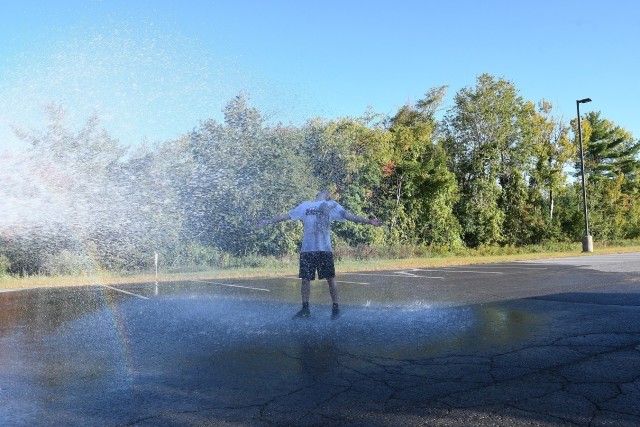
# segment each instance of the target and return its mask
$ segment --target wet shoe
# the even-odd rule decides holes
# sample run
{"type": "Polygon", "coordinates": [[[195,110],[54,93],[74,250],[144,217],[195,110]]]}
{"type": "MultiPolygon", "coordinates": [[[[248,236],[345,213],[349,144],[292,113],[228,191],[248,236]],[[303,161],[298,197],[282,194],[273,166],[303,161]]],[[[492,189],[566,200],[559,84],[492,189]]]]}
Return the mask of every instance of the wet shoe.
{"type": "Polygon", "coordinates": [[[310,317],[311,314],[310,311],[308,304],[303,304],[303,306],[301,310],[297,312],[294,316],[294,318],[306,318],[310,317]]]}
{"type": "Polygon", "coordinates": [[[333,320],[337,319],[340,315],[340,310],[338,304],[333,304],[331,318],[333,320]]]}

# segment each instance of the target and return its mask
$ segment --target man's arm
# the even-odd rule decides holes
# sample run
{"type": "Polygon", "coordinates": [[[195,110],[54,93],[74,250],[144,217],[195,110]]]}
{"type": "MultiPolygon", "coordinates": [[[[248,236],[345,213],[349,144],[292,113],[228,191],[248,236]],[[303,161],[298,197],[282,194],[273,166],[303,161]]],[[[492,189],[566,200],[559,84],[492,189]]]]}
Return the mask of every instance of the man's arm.
{"type": "Polygon", "coordinates": [[[267,219],[263,219],[257,222],[259,227],[263,227],[267,225],[290,219],[289,213],[285,213],[275,217],[267,219]]]}
{"type": "Polygon", "coordinates": [[[346,210],[343,216],[344,216],[344,218],[350,221],[365,224],[373,225],[377,227],[382,225],[382,222],[375,218],[371,219],[369,219],[355,215],[347,211],[346,210]]]}

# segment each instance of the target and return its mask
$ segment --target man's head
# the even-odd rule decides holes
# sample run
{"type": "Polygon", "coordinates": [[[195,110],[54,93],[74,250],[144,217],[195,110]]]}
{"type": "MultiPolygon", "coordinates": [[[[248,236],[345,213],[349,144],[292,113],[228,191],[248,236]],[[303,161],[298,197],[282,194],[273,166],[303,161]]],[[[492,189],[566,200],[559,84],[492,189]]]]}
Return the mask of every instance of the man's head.
{"type": "Polygon", "coordinates": [[[317,193],[316,197],[316,201],[327,201],[331,200],[330,194],[328,190],[324,189],[317,193]]]}

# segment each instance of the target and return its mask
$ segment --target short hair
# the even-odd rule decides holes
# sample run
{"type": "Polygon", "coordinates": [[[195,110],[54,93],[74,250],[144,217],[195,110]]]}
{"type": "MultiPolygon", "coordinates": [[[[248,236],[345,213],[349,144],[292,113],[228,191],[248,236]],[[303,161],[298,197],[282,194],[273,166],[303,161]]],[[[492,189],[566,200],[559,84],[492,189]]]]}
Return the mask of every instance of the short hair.
{"type": "Polygon", "coordinates": [[[324,193],[325,195],[324,199],[328,201],[331,200],[330,193],[327,189],[323,189],[316,194],[316,198],[317,198],[322,194],[324,193]]]}

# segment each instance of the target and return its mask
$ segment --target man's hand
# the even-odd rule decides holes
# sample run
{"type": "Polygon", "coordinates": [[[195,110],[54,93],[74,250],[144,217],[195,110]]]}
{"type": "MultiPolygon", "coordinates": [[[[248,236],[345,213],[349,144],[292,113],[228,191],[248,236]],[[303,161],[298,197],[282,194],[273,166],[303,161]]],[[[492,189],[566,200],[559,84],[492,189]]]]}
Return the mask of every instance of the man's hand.
{"type": "Polygon", "coordinates": [[[368,219],[364,217],[355,215],[347,211],[343,211],[343,217],[346,219],[357,223],[366,224],[377,226],[381,226],[382,222],[379,220],[375,218],[371,219],[368,219]]]}
{"type": "Polygon", "coordinates": [[[261,228],[266,226],[267,225],[273,224],[290,219],[289,215],[290,214],[287,213],[280,215],[273,218],[260,220],[256,223],[257,227],[261,228]]]}

